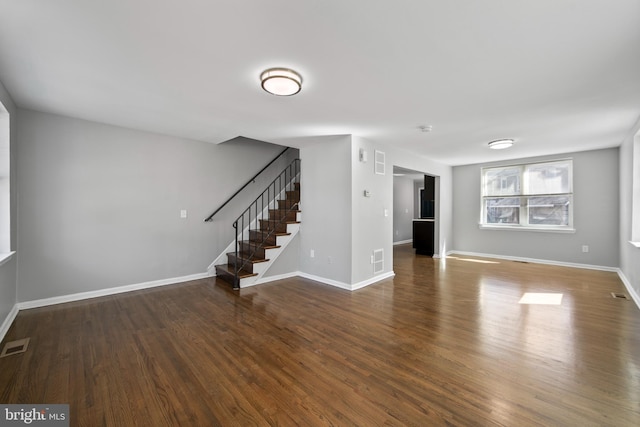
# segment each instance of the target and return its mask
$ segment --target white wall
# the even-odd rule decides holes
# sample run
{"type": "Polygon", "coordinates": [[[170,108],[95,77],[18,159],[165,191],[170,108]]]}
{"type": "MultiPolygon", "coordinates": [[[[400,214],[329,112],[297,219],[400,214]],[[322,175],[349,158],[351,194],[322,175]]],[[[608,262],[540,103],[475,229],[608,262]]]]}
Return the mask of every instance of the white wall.
{"type": "Polygon", "coordinates": [[[617,267],[619,260],[619,196],[618,148],[515,160],[504,162],[453,167],[454,199],[453,208],[454,239],[453,250],[503,256],[508,256],[603,267],[617,267]],[[480,215],[481,168],[485,166],[504,165],[565,158],[573,158],[574,222],[575,233],[563,233],[483,229],[478,226],[480,215]],[[583,245],[589,245],[589,253],[583,253],[581,249],[583,245]]]}
{"type": "MultiPolygon", "coordinates": [[[[220,254],[233,238],[232,221],[266,185],[262,180],[253,185],[242,199],[222,211],[212,223],[203,223],[204,219],[241,185],[279,153],[284,147],[248,140],[217,145],[144,132],[43,113],[20,110],[17,124],[19,136],[18,151],[19,212],[18,241],[18,300],[22,302],[205,273],[209,264],[220,254]],[[180,219],[181,209],[187,209],[188,218],[180,219]]],[[[287,160],[283,160],[273,168],[282,170],[287,160]]]]}
{"type": "Polygon", "coordinates": [[[412,240],[412,224],[414,216],[414,212],[416,204],[414,186],[414,182],[412,178],[399,176],[393,178],[393,243],[412,240]]]}
{"type": "MultiPolygon", "coordinates": [[[[640,119],[621,145],[619,153],[620,168],[619,172],[620,188],[620,230],[618,243],[620,252],[620,268],[628,286],[632,287],[636,294],[640,296],[640,249],[628,243],[632,240],[633,208],[634,191],[640,190],[640,181],[636,181],[634,186],[634,172],[637,176],[640,171],[640,119]]],[[[634,213],[640,226],[640,211],[634,213]]]]}

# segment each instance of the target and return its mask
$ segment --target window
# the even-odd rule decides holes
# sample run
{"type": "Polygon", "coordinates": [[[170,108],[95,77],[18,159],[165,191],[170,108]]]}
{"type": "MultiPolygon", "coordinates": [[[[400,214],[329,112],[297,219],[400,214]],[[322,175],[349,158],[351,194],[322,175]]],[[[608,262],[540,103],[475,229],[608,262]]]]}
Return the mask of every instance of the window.
{"type": "Polygon", "coordinates": [[[573,230],[572,159],[549,162],[482,168],[482,212],[481,227],[520,228],[550,230],[573,230]]]}
{"type": "Polygon", "coordinates": [[[632,147],[632,181],[631,185],[632,189],[631,224],[631,238],[630,243],[640,249],[640,130],[634,137],[634,141],[632,147]]]}
{"type": "Polygon", "coordinates": [[[6,259],[11,250],[10,233],[10,173],[9,169],[10,165],[9,122],[9,113],[0,101],[0,264],[6,259]]]}

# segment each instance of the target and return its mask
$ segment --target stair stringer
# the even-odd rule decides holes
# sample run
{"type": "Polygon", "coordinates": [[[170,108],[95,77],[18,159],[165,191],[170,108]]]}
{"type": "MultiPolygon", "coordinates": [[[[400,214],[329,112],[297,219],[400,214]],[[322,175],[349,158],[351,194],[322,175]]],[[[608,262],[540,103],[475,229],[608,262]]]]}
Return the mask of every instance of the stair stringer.
{"type": "MultiPolygon", "coordinates": [[[[268,270],[273,263],[285,249],[299,231],[301,218],[301,212],[297,212],[296,219],[297,223],[287,223],[287,232],[290,235],[276,236],[276,244],[281,247],[265,249],[265,258],[270,261],[254,264],[254,271],[258,275],[240,279],[240,288],[256,285],[258,281],[268,270]]],[[[216,272],[215,265],[227,264],[228,260],[227,253],[235,252],[235,241],[232,241],[227,247],[207,268],[207,274],[210,276],[216,276],[216,272]]]]}
{"type": "Polygon", "coordinates": [[[273,248],[265,249],[265,258],[269,260],[269,261],[254,264],[253,268],[256,275],[240,279],[239,287],[242,288],[258,285],[260,280],[273,264],[278,257],[284,252],[289,244],[298,233],[300,228],[300,213],[298,213],[297,218],[298,223],[291,223],[287,224],[287,231],[288,235],[276,237],[276,242],[279,247],[277,248],[273,248]]]}

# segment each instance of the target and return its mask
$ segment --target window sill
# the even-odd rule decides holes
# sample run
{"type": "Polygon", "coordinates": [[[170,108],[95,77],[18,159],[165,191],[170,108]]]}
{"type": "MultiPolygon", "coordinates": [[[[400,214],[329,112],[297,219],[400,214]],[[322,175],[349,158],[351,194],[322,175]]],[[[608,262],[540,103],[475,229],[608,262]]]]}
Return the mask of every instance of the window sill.
{"type": "Polygon", "coordinates": [[[15,253],[15,251],[11,251],[13,252],[5,253],[0,253],[0,266],[9,261],[11,258],[15,253]]]}
{"type": "Polygon", "coordinates": [[[479,224],[479,229],[494,230],[516,231],[539,232],[562,233],[574,233],[577,231],[573,228],[555,228],[523,226],[507,226],[493,225],[479,224]]]}
{"type": "Polygon", "coordinates": [[[629,243],[637,248],[640,248],[640,242],[636,241],[629,241],[629,243]]]}

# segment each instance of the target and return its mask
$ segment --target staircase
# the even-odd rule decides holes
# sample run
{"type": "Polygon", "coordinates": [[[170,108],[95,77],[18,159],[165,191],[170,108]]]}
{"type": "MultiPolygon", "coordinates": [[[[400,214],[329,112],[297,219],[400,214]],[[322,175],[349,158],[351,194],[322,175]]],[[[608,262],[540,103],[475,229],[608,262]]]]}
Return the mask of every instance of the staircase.
{"type": "Polygon", "coordinates": [[[226,254],[226,264],[215,265],[216,276],[226,282],[230,283],[234,289],[238,289],[256,284],[292,239],[299,230],[301,217],[300,204],[299,159],[297,159],[279,175],[269,186],[238,218],[233,225],[236,230],[236,241],[230,245],[226,254]]]}

